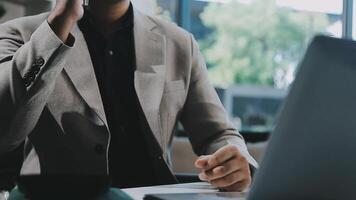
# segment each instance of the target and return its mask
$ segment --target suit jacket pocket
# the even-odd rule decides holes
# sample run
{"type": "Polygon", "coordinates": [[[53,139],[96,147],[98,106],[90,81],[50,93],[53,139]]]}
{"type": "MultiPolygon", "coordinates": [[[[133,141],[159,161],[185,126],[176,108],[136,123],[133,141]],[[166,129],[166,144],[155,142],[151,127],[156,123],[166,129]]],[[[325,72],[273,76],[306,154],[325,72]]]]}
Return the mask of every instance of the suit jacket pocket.
{"type": "Polygon", "coordinates": [[[170,81],[165,83],[165,85],[163,97],[161,104],[161,111],[165,111],[166,112],[171,113],[171,115],[176,115],[183,106],[185,99],[186,95],[185,84],[183,80],[176,80],[174,81],[170,81]]]}

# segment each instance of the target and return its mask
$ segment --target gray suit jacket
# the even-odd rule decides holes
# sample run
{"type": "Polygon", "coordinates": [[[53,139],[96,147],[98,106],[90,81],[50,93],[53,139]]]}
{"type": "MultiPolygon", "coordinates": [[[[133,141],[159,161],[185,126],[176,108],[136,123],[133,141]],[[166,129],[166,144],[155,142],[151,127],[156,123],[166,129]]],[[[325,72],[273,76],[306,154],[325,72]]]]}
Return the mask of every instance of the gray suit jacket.
{"type": "MultiPolygon", "coordinates": [[[[102,102],[87,45],[81,32],[76,26],[72,32],[73,45],[67,46],[60,41],[51,29],[46,20],[48,13],[35,16],[20,18],[0,25],[0,157],[8,157],[17,148],[24,144],[24,159],[16,165],[21,165],[21,174],[75,173],[100,175],[108,173],[107,151],[110,137],[102,102]]],[[[206,65],[197,44],[192,35],[175,25],[141,13],[135,9],[134,14],[134,33],[137,69],[135,73],[135,87],[142,109],[147,120],[146,138],[152,145],[151,153],[153,159],[157,161],[157,168],[164,167],[167,160],[167,148],[171,141],[177,121],[181,121],[187,131],[194,150],[198,154],[209,154],[228,144],[236,145],[253,166],[258,166],[248,152],[243,139],[230,123],[214,89],[208,80],[206,65]]],[[[0,165],[0,171],[5,169],[0,165]]]]}

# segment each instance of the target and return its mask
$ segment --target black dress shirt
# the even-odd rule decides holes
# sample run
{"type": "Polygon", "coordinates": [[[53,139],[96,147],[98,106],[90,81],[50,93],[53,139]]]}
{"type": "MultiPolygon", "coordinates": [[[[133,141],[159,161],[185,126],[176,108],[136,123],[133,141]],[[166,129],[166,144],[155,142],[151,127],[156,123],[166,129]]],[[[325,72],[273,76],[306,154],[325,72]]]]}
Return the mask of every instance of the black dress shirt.
{"type": "Polygon", "coordinates": [[[152,185],[156,183],[156,176],[147,149],[147,145],[139,121],[143,114],[140,106],[138,102],[138,98],[134,88],[135,54],[135,50],[133,30],[133,20],[134,16],[132,5],[128,11],[117,23],[116,29],[113,33],[106,37],[98,31],[91,19],[89,11],[85,11],[83,19],[79,21],[79,26],[87,42],[104,105],[105,112],[107,117],[109,129],[111,133],[111,138],[109,152],[109,172],[112,179],[112,186],[122,188],[152,185]]]}

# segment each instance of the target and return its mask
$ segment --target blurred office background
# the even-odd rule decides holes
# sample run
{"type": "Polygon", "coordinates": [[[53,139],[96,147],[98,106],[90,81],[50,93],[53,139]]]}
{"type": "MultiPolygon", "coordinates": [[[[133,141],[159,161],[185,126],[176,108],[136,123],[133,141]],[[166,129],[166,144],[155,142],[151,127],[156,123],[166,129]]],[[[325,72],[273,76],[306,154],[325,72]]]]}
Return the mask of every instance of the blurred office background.
{"type": "MultiPolygon", "coordinates": [[[[356,3],[352,0],[132,0],[137,8],[170,21],[193,33],[199,43],[208,65],[209,75],[233,123],[246,139],[250,150],[254,157],[260,161],[269,136],[276,122],[276,116],[292,82],[298,66],[298,62],[302,57],[310,40],[317,34],[324,34],[336,37],[356,38],[356,3]]],[[[49,10],[53,7],[54,1],[48,0],[0,0],[0,23],[22,16],[37,14],[49,10]]],[[[195,172],[193,165],[194,157],[183,129],[179,129],[172,148],[173,167],[176,172],[191,173],[195,172]]]]}

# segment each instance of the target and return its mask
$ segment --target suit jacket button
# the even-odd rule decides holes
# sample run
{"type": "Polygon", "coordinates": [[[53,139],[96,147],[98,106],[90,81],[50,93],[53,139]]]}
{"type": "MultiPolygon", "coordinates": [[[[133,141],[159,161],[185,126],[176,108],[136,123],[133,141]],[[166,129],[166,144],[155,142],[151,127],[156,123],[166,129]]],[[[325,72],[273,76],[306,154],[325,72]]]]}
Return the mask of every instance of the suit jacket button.
{"type": "Polygon", "coordinates": [[[42,58],[38,58],[37,60],[36,58],[34,65],[42,67],[40,66],[43,66],[45,64],[45,60],[42,58]]]}
{"type": "Polygon", "coordinates": [[[98,143],[95,147],[95,150],[97,154],[101,154],[100,155],[105,153],[105,149],[103,145],[99,144],[98,143]]]}
{"type": "Polygon", "coordinates": [[[29,72],[25,74],[23,80],[26,87],[30,86],[35,79],[35,77],[36,75],[32,73],[34,72],[29,72]]]}
{"type": "Polygon", "coordinates": [[[25,83],[25,87],[29,87],[31,84],[31,82],[25,81],[24,85],[25,83]]]}
{"type": "Polygon", "coordinates": [[[32,70],[36,75],[40,72],[41,68],[40,66],[33,66],[32,70]]]}

